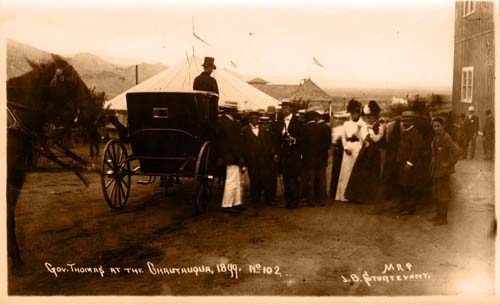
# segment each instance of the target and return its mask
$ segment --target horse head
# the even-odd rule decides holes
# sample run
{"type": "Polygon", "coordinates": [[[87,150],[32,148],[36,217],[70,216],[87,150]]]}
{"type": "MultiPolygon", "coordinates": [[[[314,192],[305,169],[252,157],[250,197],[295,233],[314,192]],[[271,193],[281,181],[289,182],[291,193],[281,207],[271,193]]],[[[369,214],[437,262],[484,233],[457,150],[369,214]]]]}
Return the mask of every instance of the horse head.
{"type": "Polygon", "coordinates": [[[12,108],[25,108],[21,110],[17,109],[19,116],[33,131],[40,131],[46,124],[68,128],[72,126],[83,105],[90,100],[90,91],[72,66],[59,55],[52,54],[52,62],[38,63],[26,59],[33,70],[18,77],[7,80],[7,97],[10,104],[15,106],[12,108]]]}

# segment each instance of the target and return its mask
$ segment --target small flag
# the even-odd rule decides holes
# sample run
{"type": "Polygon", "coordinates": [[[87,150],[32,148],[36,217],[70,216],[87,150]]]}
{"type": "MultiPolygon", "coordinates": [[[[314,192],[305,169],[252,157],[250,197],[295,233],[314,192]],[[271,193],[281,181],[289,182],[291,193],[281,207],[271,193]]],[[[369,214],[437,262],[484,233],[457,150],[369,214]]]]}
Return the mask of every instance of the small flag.
{"type": "Polygon", "coordinates": [[[314,64],[315,64],[323,68],[325,67],[314,57],[313,56],[313,60],[314,64]]]}
{"type": "Polygon", "coordinates": [[[237,69],[238,68],[236,64],[231,60],[230,62],[231,66],[237,69]]]}
{"type": "Polygon", "coordinates": [[[209,46],[211,45],[200,37],[193,31],[193,36],[205,44],[209,46]]]}

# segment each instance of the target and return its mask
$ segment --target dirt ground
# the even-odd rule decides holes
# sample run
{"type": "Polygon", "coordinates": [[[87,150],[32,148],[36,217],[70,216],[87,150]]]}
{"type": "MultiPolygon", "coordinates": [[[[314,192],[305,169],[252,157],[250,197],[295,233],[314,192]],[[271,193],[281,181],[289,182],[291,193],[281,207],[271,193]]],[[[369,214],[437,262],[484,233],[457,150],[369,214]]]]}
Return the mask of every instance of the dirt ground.
{"type": "Polygon", "coordinates": [[[105,204],[97,171],[86,173],[92,184],[86,189],[71,172],[39,172],[29,174],[17,208],[17,233],[22,254],[27,266],[21,275],[9,274],[9,294],[14,295],[307,295],[315,296],[414,295],[461,295],[494,293],[494,240],[488,236],[494,213],[493,163],[478,159],[472,161],[466,160],[458,162],[452,182],[454,197],[450,209],[448,226],[434,227],[427,219],[434,215],[431,206],[422,206],[414,216],[400,216],[394,212],[386,212],[380,215],[370,215],[373,206],[359,205],[329,201],[325,207],[302,207],[293,211],[278,207],[265,208],[258,213],[251,208],[239,215],[223,214],[218,210],[222,191],[215,191],[209,212],[196,216],[191,201],[193,182],[185,178],[166,198],[158,181],[150,185],[133,184],[129,202],[122,212],[111,211],[105,204]],[[148,269],[148,264],[162,269],[165,274],[156,274],[148,269]],[[78,267],[96,267],[90,272],[79,273],[78,267]],[[266,267],[251,269],[256,263],[266,267]],[[104,275],[98,272],[101,265],[104,275]],[[386,266],[395,270],[384,270],[386,266]]]}

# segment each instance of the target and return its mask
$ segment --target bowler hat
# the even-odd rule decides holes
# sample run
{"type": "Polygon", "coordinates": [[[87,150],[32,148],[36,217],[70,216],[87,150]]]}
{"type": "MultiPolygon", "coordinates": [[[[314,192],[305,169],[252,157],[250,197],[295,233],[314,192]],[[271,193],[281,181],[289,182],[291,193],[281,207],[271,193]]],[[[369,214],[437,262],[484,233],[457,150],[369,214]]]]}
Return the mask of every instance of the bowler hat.
{"type": "Polygon", "coordinates": [[[248,113],[248,117],[254,117],[252,116],[259,117],[260,115],[261,114],[257,111],[252,111],[248,113]]]}
{"type": "Polygon", "coordinates": [[[214,58],[212,57],[205,57],[204,59],[204,63],[201,65],[204,67],[213,67],[211,68],[216,69],[216,66],[214,64],[214,58]]]}
{"type": "Polygon", "coordinates": [[[238,102],[232,101],[226,101],[219,107],[226,109],[233,109],[237,110],[238,108],[238,102]]]}
{"type": "Polygon", "coordinates": [[[259,119],[259,123],[270,123],[271,121],[270,117],[265,116],[261,116],[259,119]]]}
{"type": "Polygon", "coordinates": [[[402,119],[405,120],[411,120],[416,118],[417,116],[415,112],[413,111],[404,111],[402,114],[402,119]]]}
{"type": "Polygon", "coordinates": [[[292,102],[288,99],[283,99],[279,105],[279,106],[283,107],[287,106],[290,107],[292,106],[292,102]]]}

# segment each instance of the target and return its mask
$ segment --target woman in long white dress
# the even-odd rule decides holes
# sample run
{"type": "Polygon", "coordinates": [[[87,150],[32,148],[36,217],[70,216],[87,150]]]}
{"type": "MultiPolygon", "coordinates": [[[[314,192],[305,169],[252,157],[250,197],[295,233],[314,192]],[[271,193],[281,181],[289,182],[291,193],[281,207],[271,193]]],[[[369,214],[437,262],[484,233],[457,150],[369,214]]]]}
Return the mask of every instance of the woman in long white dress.
{"type": "Polygon", "coordinates": [[[344,149],[338,184],[336,193],[335,200],[340,201],[347,201],[344,195],[353,167],[357,158],[363,142],[368,133],[367,125],[361,118],[361,103],[355,100],[350,100],[348,104],[347,109],[351,116],[350,120],[343,123],[342,142],[344,149]]]}

